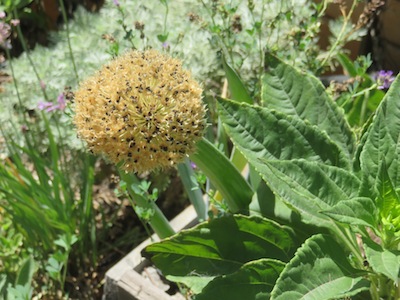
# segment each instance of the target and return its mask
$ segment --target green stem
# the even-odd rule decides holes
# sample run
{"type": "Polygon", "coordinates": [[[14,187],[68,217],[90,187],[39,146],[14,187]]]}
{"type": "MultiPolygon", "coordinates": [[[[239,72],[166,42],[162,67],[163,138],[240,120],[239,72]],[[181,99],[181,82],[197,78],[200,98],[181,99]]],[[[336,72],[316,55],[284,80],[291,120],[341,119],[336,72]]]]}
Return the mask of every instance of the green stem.
{"type": "Polygon", "coordinates": [[[72,50],[71,44],[69,27],[68,20],[64,4],[63,0],[59,0],[60,5],[64,23],[65,23],[67,35],[67,39],[69,51],[73,68],[77,82],[78,84],[79,80],[79,77],[76,66],[74,56],[72,50]]]}
{"type": "Polygon", "coordinates": [[[324,67],[328,60],[329,60],[333,53],[339,45],[341,43],[348,38],[349,34],[348,34],[344,37],[345,32],[348,24],[356,6],[358,1],[354,0],[353,1],[352,5],[347,15],[343,16],[343,23],[340,31],[334,43],[331,47],[328,53],[325,57],[321,63],[321,67],[324,67]]]}
{"type": "Polygon", "coordinates": [[[361,254],[361,252],[354,235],[348,228],[344,229],[339,227],[336,223],[333,222],[334,226],[333,227],[334,231],[337,235],[343,242],[351,252],[357,258],[358,264],[359,267],[362,268],[364,260],[361,254]]]}
{"type": "MultiPolygon", "coordinates": [[[[42,81],[42,80],[36,67],[32,60],[32,59],[29,53],[29,49],[28,48],[21,29],[20,25],[18,24],[16,27],[18,37],[21,43],[21,45],[23,49],[30,64],[31,65],[36,77],[39,82],[40,85],[42,81]]],[[[47,102],[49,100],[46,92],[44,88],[41,88],[43,95],[47,102]]],[[[13,13],[16,19],[19,19],[19,17],[17,9],[15,8],[13,13]]]]}
{"type": "Polygon", "coordinates": [[[163,1],[161,2],[165,5],[166,9],[165,15],[164,18],[164,22],[163,26],[164,26],[163,30],[163,34],[166,35],[167,31],[167,22],[169,11],[168,3],[167,1],[163,1]]]}
{"type": "Polygon", "coordinates": [[[165,216],[155,203],[155,202],[147,199],[141,195],[135,192],[132,186],[138,183],[137,178],[131,174],[129,174],[122,170],[119,170],[119,174],[122,180],[126,182],[128,192],[132,199],[134,204],[144,209],[148,209],[154,211],[150,218],[149,223],[153,230],[158,235],[160,239],[166,238],[176,233],[175,232],[169,223],[165,216]]]}

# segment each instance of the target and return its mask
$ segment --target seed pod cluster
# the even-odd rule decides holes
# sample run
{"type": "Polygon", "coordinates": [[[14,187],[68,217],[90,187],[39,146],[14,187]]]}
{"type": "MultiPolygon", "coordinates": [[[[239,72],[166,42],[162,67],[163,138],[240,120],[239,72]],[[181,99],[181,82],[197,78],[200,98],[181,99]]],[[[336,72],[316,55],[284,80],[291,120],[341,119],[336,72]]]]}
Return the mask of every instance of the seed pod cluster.
{"type": "Polygon", "coordinates": [[[181,61],[165,55],[155,50],[138,51],[133,50],[110,62],[94,75],[81,84],[75,95],[75,112],[74,121],[79,137],[86,141],[92,152],[96,154],[104,154],[111,161],[116,164],[122,163],[121,168],[129,172],[141,173],[155,169],[168,167],[180,161],[188,154],[194,151],[196,142],[201,138],[206,124],[205,119],[205,109],[201,99],[202,90],[197,82],[191,78],[190,72],[182,69],[181,61]]]}

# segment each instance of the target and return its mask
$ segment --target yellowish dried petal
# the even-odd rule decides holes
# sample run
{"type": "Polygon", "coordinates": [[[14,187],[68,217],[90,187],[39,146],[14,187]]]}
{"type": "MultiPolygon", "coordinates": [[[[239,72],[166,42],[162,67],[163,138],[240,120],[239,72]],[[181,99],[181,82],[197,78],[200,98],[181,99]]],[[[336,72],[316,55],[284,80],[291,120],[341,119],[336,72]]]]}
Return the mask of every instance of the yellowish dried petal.
{"type": "Polygon", "coordinates": [[[83,82],[75,94],[75,112],[74,121],[79,137],[86,141],[90,149],[96,154],[104,154],[113,162],[117,164],[123,162],[122,169],[140,173],[170,166],[180,161],[188,154],[194,151],[195,144],[202,136],[205,126],[205,109],[201,100],[202,91],[198,83],[192,79],[190,73],[182,69],[181,62],[165,55],[155,50],[142,51],[131,51],[117,58],[105,66],[92,77],[83,82]]]}

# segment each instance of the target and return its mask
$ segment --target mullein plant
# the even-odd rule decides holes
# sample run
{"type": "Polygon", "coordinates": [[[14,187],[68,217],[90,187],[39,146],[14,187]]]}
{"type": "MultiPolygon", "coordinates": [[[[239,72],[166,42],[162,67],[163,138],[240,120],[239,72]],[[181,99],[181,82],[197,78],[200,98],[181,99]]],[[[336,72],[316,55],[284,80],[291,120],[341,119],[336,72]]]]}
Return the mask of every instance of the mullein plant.
{"type": "Polygon", "coordinates": [[[262,77],[261,105],[250,104],[246,97],[230,99],[217,98],[220,120],[237,151],[247,160],[249,167],[249,181],[254,192],[251,202],[238,213],[230,209],[225,215],[203,222],[191,229],[184,230],[170,238],[147,246],[143,252],[168,279],[188,286],[192,297],[197,300],[230,299],[327,299],[399,299],[400,243],[399,209],[400,205],[398,169],[399,165],[400,109],[398,103],[400,96],[400,76],[395,79],[358,139],[349,124],[342,109],[330,98],[321,82],[315,77],[286,63],[271,55],[266,55],[265,72],[262,77]]]}

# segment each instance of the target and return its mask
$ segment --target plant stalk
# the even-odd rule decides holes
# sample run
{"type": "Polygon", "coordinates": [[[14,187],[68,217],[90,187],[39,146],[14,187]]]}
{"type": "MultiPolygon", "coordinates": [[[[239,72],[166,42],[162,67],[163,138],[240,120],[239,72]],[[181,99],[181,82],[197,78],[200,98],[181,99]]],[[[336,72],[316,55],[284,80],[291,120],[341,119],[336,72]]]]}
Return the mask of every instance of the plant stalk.
{"type": "Polygon", "coordinates": [[[154,211],[150,218],[149,223],[152,228],[161,240],[162,239],[172,236],[175,232],[165,216],[159,208],[154,201],[147,200],[146,198],[139,194],[135,192],[132,186],[138,182],[137,178],[131,174],[129,174],[122,170],[118,169],[119,173],[121,179],[126,182],[127,186],[127,190],[132,199],[134,204],[144,209],[148,209],[154,211]]]}

